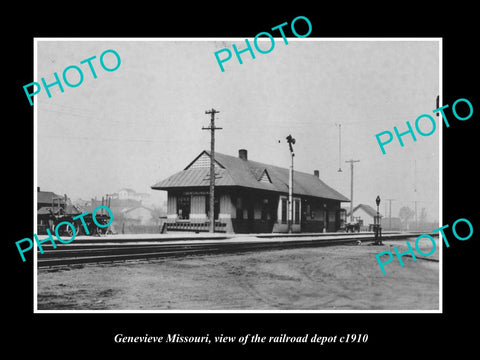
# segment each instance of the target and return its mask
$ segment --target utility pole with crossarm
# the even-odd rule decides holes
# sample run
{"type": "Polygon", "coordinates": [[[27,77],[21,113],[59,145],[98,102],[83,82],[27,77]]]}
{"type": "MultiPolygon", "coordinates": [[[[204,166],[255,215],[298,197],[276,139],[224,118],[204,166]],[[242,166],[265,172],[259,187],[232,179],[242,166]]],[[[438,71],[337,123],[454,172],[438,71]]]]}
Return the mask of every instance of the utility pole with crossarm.
{"type": "Polygon", "coordinates": [[[220,130],[223,128],[215,127],[215,114],[220,112],[212,108],[213,109],[205,111],[205,114],[210,114],[211,116],[210,127],[202,127],[202,130],[211,130],[211,140],[210,163],[210,194],[209,215],[210,221],[209,232],[214,233],[215,231],[215,223],[214,204],[215,182],[215,130],[220,130]]]}

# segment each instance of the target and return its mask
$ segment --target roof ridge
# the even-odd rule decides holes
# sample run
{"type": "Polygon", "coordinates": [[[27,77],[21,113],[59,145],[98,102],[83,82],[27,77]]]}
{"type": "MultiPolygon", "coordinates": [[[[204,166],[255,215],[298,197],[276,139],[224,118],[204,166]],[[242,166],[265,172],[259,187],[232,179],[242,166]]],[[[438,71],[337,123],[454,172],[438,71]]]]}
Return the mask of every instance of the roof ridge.
{"type": "MultiPolygon", "coordinates": [[[[251,163],[255,163],[260,165],[259,167],[271,168],[275,168],[288,171],[290,169],[287,167],[281,167],[283,166],[269,164],[250,159],[244,160],[236,156],[222,153],[215,151],[215,155],[219,154],[219,155],[228,157],[239,160],[244,161],[251,163]]],[[[310,172],[295,170],[294,168],[294,173],[302,174],[304,175],[308,175],[316,178],[323,182],[323,180],[322,180],[313,173],[308,173],[310,172]]],[[[207,152],[209,155],[209,151],[205,150],[203,151],[207,152]]]]}
{"type": "MultiPolygon", "coordinates": [[[[274,191],[280,193],[288,193],[288,176],[289,168],[264,163],[253,160],[246,160],[239,157],[219,152],[215,152],[215,161],[220,165],[216,171],[220,171],[222,175],[216,186],[234,186],[258,189],[261,190],[274,191]],[[266,170],[270,182],[258,181],[266,170]]],[[[349,199],[328,185],[313,173],[308,173],[301,171],[294,171],[294,194],[316,197],[334,199],[345,202],[349,202],[349,199]]],[[[208,167],[197,170],[190,167],[204,154],[210,155],[210,151],[203,149],[190,164],[181,171],[176,173],[152,186],[153,189],[163,189],[202,186],[208,186],[208,184],[204,184],[201,172],[207,173],[208,167]]]]}

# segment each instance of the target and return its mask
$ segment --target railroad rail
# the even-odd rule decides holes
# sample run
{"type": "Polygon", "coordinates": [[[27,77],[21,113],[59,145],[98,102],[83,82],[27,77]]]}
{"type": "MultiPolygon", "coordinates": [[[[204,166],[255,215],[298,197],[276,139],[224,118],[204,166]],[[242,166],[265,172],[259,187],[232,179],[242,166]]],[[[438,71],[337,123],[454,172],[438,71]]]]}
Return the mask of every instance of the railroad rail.
{"type": "MultiPolygon", "coordinates": [[[[260,234],[253,236],[232,235],[212,236],[204,236],[200,238],[190,235],[172,237],[158,236],[143,237],[127,236],[108,236],[96,238],[88,237],[76,239],[72,243],[58,245],[56,249],[46,243],[42,246],[44,250],[43,254],[37,253],[37,267],[46,267],[92,263],[99,263],[160,258],[207,254],[234,253],[252,251],[274,250],[299,247],[315,247],[354,244],[358,242],[373,242],[375,238],[374,233],[347,234],[343,233],[328,234],[260,234]]],[[[382,240],[400,240],[414,237],[420,235],[413,233],[395,233],[382,235],[382,240]]]]}

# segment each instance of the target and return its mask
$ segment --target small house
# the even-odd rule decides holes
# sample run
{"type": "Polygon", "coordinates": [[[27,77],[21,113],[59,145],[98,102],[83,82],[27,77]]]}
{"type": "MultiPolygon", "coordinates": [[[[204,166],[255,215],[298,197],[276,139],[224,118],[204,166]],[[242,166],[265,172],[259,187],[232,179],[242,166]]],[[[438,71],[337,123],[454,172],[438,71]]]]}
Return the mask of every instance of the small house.
{"type": "MultiPolygon", "coordinates": [[[[360,223],[361,226],[371,228],[372,225],[376,223],[374,219],[377,214],[377,211],[369,205],[365,204],[359,204],[353,208],[353,217],[356,222],[360,223]]],[[[349,211],[346,218],[350,219],[351,215],[349,211]]],[[[379,213],[380,217],[383,216],[379,213]]]]}

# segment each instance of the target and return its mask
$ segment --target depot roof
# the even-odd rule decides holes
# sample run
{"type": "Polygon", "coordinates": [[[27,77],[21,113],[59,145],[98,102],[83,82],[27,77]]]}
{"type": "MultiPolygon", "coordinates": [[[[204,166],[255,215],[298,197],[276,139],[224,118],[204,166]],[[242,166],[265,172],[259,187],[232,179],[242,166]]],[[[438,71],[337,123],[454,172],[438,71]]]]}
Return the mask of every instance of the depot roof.
{"type": "MultiPolygon", "coordinates": [[[[288,193],[289,175],[289,169],[275,166],[215,152],[215,187],[239,187],[270,191],[281,193],[288,193]]],[[[209,165],[210,153],[204,150],[183,170],[155,184],[151,188],[157,190],[170,190],[195,187],[208,187],[210,171],[209,165]]],[[[293,178],[293,194],[337,200],[348,203],[350,200],[326,184],[315,175],[302,172],[294,171],[293,178]]]]}

